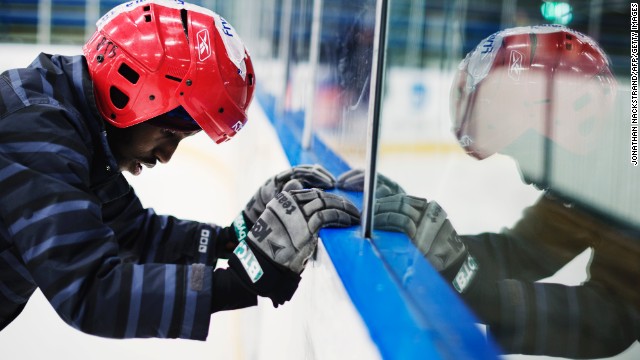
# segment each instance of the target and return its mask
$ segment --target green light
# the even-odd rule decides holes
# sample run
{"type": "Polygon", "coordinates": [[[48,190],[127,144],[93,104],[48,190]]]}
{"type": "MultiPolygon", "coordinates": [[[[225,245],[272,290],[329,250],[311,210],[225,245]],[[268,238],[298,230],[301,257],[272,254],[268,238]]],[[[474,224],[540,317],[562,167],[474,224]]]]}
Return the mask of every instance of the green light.
{"type": "Polygon", "coordinates": [[[550,1],[544,2],[541,6],[541,12],[544,18],[552,23],[566,25],[572,20],[573,16],[572,12],[573,10],[570,4],[565,2],[555,2],[550,1]]]}

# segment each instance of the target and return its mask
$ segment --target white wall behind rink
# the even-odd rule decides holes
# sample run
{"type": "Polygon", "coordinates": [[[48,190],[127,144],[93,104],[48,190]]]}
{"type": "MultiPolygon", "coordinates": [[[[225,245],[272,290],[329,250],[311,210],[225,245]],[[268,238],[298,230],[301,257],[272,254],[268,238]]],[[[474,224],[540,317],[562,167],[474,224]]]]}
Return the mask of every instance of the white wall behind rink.
{"type": "MultiPolygon", "coordinates": [[[[206,342],[162,339],[138,339],[118,340],[106,339],[84,334],[65,324],[57,315],[40,291],[36,291],[23,312],[16,320],[0,333],[0,357],[4,360],[39,359],[97,360],[130,359],[300,359],[377,359],[379,354],[358,314],[347,295],[324,249],[321,245],[317,261],[310,264],[292,301],[277,309],[273,308],[269,300],[260,300],[258,307],[216,314],[212,317],[209,337],[206,342]]],[[[249,123],[232,141],[217,146],[202,133],[183,141],[170,163],[145,170],[139,177],[128,177],[145,206],[152,207],[159,213],[228,226],[251,196],[266,179],[289,166],[276,135],[258,104],[254,102],[251,109],[249,123]]],[[[80,54],[80,47],[65,47],[0,44],[0,70],[27,66],[39,52],[60,53],[67,55],[80,54]]]]}

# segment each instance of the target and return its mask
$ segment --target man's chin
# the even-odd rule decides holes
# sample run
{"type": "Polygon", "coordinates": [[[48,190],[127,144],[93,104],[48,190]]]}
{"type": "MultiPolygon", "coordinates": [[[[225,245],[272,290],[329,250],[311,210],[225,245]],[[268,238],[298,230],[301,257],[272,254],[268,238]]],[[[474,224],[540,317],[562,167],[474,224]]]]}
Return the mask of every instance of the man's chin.
{"type": "Polygon", "coordinates": [[[134,171],[130,171],[132,175],[136,176],[140,175],[143,169],[143,167],[141,163],[136,162],[132,170],[134,171]]]}
{"type": "Polygon", "coordinates": [[[142,171],[143,167],[141,163],[137,162],[136,162],[129,164],[120,166],[123,172],[125,171],[130,173],[131,175],[136,176],[140,175],[142,171]]]}

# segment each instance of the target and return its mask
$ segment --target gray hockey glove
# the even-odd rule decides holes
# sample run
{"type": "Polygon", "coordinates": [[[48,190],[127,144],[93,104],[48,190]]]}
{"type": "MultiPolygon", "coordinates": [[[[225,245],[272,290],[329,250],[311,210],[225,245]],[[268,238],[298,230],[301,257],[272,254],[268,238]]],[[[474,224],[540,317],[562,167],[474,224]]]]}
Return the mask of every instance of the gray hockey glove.
{"type": "Polygon", "coordinates": [[[337,195],[325,193],[318,189],[282,191],[268,203],[265,210],[245,237],[241,238],[238,245],[229,259],[229,267],[235,271],[250,290],[261,296],[270,298],[276,307],[291,299],[299,283],[300,273],[304,270],[306,263],[315,250],[317,243],[317,231],[323,227],[347,227],[359,224],[359,211],[351,202],[337,195]]]}
{"type": "Polygon", "coordinates": [[[231,227],[235,233],[235,237],[231,236],[226,237],[231,240],[220,245],[219,256],[227,258],[239,242],[236,239],[246,236],[246,232],[250,229],[261,215],[265,208],[267,203],[273,199],[279,192],[283,191],[298,190],[308,188],[330,189],[335,187],[335,177],[320,165],[299,165],[284,171],[268,179],[255,193],[238,216],[234,220],[231,227]]]}
{"type": "Polygon", "coordinates": [[[377,200],[374,209],[374,228],[381,230],[397,231],[406,233],[426,258],[434,267],[459,293],[463,293],[471,283],[478,269],[475,259],[471,256],[448,219],[445,211],[434,201],[429,202],[425,199],[402,194],[398,194],[377,200]]]}
{"type": "MultiPolygon", "coordinates": [[[[362,192],[364,188],[364,171],[360,169],[352,169],[340,175],[336,182],[336,187],[343,190],[352,191],[357,191],[362,192]]],[[[389,178],[381,174],[377,174],[376,193],[376,198],[380,198],[396,194],[404,194],[405,192],[401,186],[389,178]]]]}
{"type": "Polygon", "coordinates": [[[299,165],[282,172],[273,177],[268,179],[257,191],[246,205],[242,213],[245,219],[247,228],[251,228],[258,218],[262,215],[267,203],[273,199],[279,192],[312,188],[327,189],[332,189],[335,185],[335,177],[320,165],[299,165]]]}

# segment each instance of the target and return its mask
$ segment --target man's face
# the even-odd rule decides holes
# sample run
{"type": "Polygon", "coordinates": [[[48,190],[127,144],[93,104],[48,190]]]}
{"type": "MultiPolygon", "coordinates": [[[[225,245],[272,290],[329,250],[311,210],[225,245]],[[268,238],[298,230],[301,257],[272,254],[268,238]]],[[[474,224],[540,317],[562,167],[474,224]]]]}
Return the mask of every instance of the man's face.
{"type": "Polygon", "coordinates": [[[187,137],[194,135],[198,131],[188,132],[178,132],[155,126],[143,123],[126,128],[117,128],[110,126],[108,128],[108,142],[119,166],[121,172],[127,171],[136,176],[142,172],[143,166],[150,168],[154,167],[157,162],[166,163],[170,160],[176,149],[180,141],[187,137]]]}

